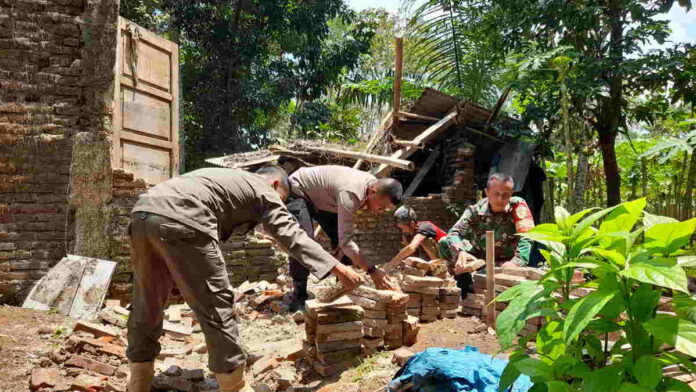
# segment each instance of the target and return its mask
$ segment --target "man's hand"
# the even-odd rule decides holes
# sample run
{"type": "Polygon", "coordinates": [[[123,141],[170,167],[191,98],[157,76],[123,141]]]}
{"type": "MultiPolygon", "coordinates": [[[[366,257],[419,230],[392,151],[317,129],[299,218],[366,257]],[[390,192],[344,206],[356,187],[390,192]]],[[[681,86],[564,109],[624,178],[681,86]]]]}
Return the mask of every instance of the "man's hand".
{"type": "Polygon", "coordinates": [[[386,272],[381,269],[377,268],[370,276],[374,283],[377,289],[382,290],[390,290],[397,291],[398,288],[386,272]]]}
{"type": "Polygon", "coordinates": [[[335,275],[345,289],[350,292],[354,289],[359,285],[363,283],[363,280],[361,276],[350,268],[340,263],[338,263],[331,271],[332,274],[335,275]]]}
{"type": "Polygon", "coordinates": [[[501,268],[518,268],[521,267],[517,264],[511,261],[507,261],[501,265],[501,268]]]}
{"type": "Polygon", "coordinates": [[[454,269],[456,275],[468,272],[472,272],[467,268],[467,264],[471,262],[476,260],[477,258],[467,252],[462,251],[459,253],[454,269]]]}

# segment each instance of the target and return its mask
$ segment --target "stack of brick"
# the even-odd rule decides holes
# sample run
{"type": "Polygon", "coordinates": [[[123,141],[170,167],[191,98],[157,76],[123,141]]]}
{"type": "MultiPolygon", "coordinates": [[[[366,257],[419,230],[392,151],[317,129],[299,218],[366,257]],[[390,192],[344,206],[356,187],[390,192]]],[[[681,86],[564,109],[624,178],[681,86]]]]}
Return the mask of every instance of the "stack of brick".
{"type": "Polygon", "coordinates": [[[410,298],[407,304],[407,314],[414,316],[419,317],[420,321],[436,321],[440,313],[439,300],[440,290],[444,285],[444,280],[436,277],[420,276],[416,276],[404,274],[401,287],[404,292],[409,294],[410,298]]]}
{"type": "Polygon", "coordinates": [[[363,320],[365,313],[362,307],[354,304],[347,296],[344,296],[331,303],[320,303],[315,300],[308,300],[305,305],[305,323],[306,339],[304,343],[304,347],[307,359],[311,362],[315,370],[324,377],[329,377],[358,364],[363,354],[363,320]]]}
{"type": "Polygon", "coordinates": [[[406,309],[407,295],[387,290],[379,290],[361,285],[347,296],[356,304],[364,308],[365,316],[363,321],[365,336],[363,341],[366,355],[373,354],[380,347],[385,346],[392,349],[404,346],[403,332],[404,328],[403,321],[407,319],[406,309]]]}
{"type": "Polygon", "coordinates": [[[272,241],[264,238],[260,233],[255,233],[246,237],[234,237],[221,245],[222,250],[226,263],[230,281],[234,285],[238,285],[246,281],[274,281],[278,275],[278,268],[286,264],[287,260],[287,255],[274,246],[272,241]]]}
{"type": "Polygon", "coordinates": [[[476,191],[474,181],[475,151],[474,145],[468,144],[454,144],[451,148],[446,151],[448,174],[452,176],[451,185],[442,188],[444,193],[443,199],[446,203],[466,201],[474,203],[476,199],[476,191]]]}
{"type": "Polygon", "coordinates": [[[440,311],[439,318],[442,319],[447,318],[451,319],[456,318],[461,302],[461,289],[456,286],[456,282],[451,279],[446,279],[443,287],[439,290],[438,303],[440,311]]]}

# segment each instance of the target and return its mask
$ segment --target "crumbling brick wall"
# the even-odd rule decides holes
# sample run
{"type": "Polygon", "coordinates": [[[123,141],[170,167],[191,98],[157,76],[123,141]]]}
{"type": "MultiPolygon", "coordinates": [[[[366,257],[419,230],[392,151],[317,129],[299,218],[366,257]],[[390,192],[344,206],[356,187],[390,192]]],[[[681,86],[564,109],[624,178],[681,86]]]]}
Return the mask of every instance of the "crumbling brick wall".
{"type": "MultiPolygon", "coordinates": [[[[75,162],[73,152],[79,143],[81,152],[87,151],[84,147],[94,143],[97,154],[109,154],[103,147],[109,132],[111,103],[109,97],[112,92],[118,0],[0,0],[0,302],[16,301],[26,294],[27,289],[76,244],[74,234],[77,227],[83,227],[84,213],[76,221],[75,214],[81,208],[79,203],[69,203],[69,199],[81,200],[81,183],[101,189],[110,179],[91,176],[83,169],[96,162],[75,162]],[[68,188],[75,184],[78,194],[68,188]]],[[[89,248],[89,241],[83,241],[85,250],[89,248]]],[[[95,204],[104,201],[98,197],[95,204]]]]}

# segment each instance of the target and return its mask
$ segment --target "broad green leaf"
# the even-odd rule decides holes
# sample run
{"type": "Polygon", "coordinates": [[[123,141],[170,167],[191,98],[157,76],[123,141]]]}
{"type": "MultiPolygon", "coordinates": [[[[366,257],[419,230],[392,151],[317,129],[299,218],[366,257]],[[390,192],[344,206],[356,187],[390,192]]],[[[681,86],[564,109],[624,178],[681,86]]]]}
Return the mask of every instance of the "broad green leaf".
{"type": "Polygon", "coordinates": [[[678,220],[671,217],[655,215],[649,213],[644,210],[643,217],[643,225],[646,230],[656,224],[663,223],[671,223],[678,222],[678,220]]]}
{"type": "Polygon", "coordinates": [[[545,383],[536,383],[530,388],[528,392],[548,392],[548,390],[545,383]]]}
{"type": "Polygon", "coordinates": [[[640,218],[642,212],[647,203],[645,198],[639,199],[627,202],[621,204],[609,214],[599,227],[599,232],[603,234],[622,231],[631,231],[640,218]]]}
{"type": "Polygon", "coordinates": [[[613,291],[596,291],[580,299],[570,310],[564,324],[564,332],[565,344],[568,345],[576,339],[589,323],[599,312],[617,293],[613,291]]]}
{"type": "Polygon", "coordinates": [[[545,295],[543,291],[543,286],[537,284],[530,290],[525,290],[511,300],[506,309],[501,312],[496,319],[496,330],[498,334],[500,346],[504,349],[509,348],[517,335],[522,329],[526,323],[526,319],[525,315],[537,311],[542,304],[542,300],[545,295]]]}
{"type": "Polygon", "coordinates": [[[590,212],[599,209],[596,207],[592,207],[594,208],[589,208],[576,213],[571,216],[567,218],[566,223],[568,228],[573,228],[574,225],[581,219],[590,212]]]}
{"type": "Polygon", "coordinates": [[[588,217],[580,221],[576,227],[572,231],[571,237],[576,238],[581,234],[587,229],[600,219],[614,210],[617,206],[613,206],[600,211],[594,213],[588,217]]]}
{"type": "Polygon", "coordinates": [[[581,388],[583,392],[613,392],[617,391],[623,381],[624,371],[622,367],[618,365],[612,365],[595,370],[585,376],[581,384],[581,388]]]}
{"type": "MultiPolygon", "coordinates": [[[[589,248],[584,250],[581,254],[586,252],[590,252],[596,255],[604,258],[612,262],[614,265],[621,266],[625,265],[626,259],[622,254],[616,251],[592,247],[594,248],[589,248]]],[[[615,272],[619,272],[617,268],[615,272]]]]}
{"type": "Polygon", "coordinates": [[[622,326],[610,320],[603,318],[599,318],[593,320],[588,324],[587,329],[601,333],[614,332],[620,330],[622,326]]]}
{"type": "Polygon", "coordinates": [[[636,321],[641,322],[647,321],[648,319],[652,318],[654,310],[658,303],[661,295],[661,291],[655,290],[644,284],[639,287],[631,296],[629,300],[629,306],[631,313],[636,321]]]}
{"type": "Polygon", "coordinates": [[[672,346],[678,351],[696,358],[696,324],[690,322],[676,317],[663,314],[658,314],[655,318],[647,322],[643,323],[644,328],[659,339],[672,346]]]}
{"type": "Polygon", "coordinates": [[[681,256],[677,257],[677,264],[678,264],[683,267],[696,267],[696,255],[684,255],[686,256],[681,256]]]}
{"type": "Polygon", "coordinates": [[[655,224],[645,231],[645,239],[644,244],[646,248],[665,254],[671,254],[683,247],[687,245],[696,228],[696,218],[690,220],[679,222],[655,224]]]}
{"type": "Polygon", "coordinates": [[[515,365],[514,361],[510,361],[506,366],[503,371],[501,375],[499,383],[498,392],[503,392],[507,390],[507,388],[511,386],[519,376],[521,374],[515,365]]]}
{"type": "Polygon", "coordinates": [[[543,289],[537,282],[531,281],[527,281],[516,285],[507,289],[495,298],[495,302],[506,302],[511,300],[519,296],[537,292],[543,289]]]}
{"type": "Polygon", "coordinates": [[[518,236],[526,238],[546,244],[544,242],[544,241],[561,243],[570,238],[559,234],[551,234],[543,232],[537,232],[529,231],[522,233],[517,233],[518,236]]]}
{"type": "Polygon", "coordinates": [[[672,298],[671,303],[677,316],[696,324],[696,299],[688,295],[680,293],[676,293],[672,298]]]}
{"type": "Polygon", "coordinates": [[[583,335],[582,339],[584,340],[584,348],[587,352],[587,353],[595,362],[599,362],[600,360],[604,358],[604,353],[601,342],[596,336],[592,335],[583,335]]]}
{"type": "Polygon", "coordinates": [[[623,383],[622,383],[618,391],[619,392],[650,392],[655,390],[649,389],[647,389],[641,386],[631,383],[625,382],[623,383]]]}
{"type": "Polygon", "coordinates": [[[560,206],[556,206],[554,210],[554,215],[556,223],[560,229],[564,232],[570,228],[567,223],[570,216],[569,212],[564,208],[560,206]]]}
{"type": "Polygon", "coordinates": [[[547,387],[549,392],[572,392],[577,391],[577,390],[570,386],[567,382],[561,381],[548,381],[546,384],[547,387]]]}
{"type": "Polygon", "coordinates": [[[663,382],[665,387],[664,392],[693,392],[693,389],[687,384],[681,381],[672,378],[666,377],[663,382]]]}
{"type": "Polygon", "coordinates": [[[643,356],[637,360],[632,369],[632,373],[638,382],[640,386],[650,389],[654,389],[658,384],[662,376],[662,367],[660,361],[654,357],[650,356],[643,356]]]}
{"type": "Polygon", "coordinates": [[[627,267],[621,274],[626,277],[631,278],[644,283],[654,284],[664,288],[668,288],[688,293],[687,280],[686,274],[681,266],[678,265],[672,260],[664,258],[655,258],[642,261],[629,263],[627,267]]]}
{"type": "Polygon", "coordinates": [[[686,370],[688,372],[696,374],[696,364],[692,363],[693,359],[691,357],[678,352],[673,351],[671,352],[664,352],[659,355],[658,359],[662,364],[662,366],[677,365],[683,366],[686,370]]]}
{"type": "Polygon", "coordinates": [[[553,373],[553,369],[547,364],[537,359],[527,358],[515,362],[516,368],[522,373],[535,378],[540,378],[546,380],[552,379],[553,373]]]}
{"type": "Polygon", "coordinates": [[[544,324],[540,329],[536,337],[536,348],[538,352],[552,359],[556,359],[562,355],[566,351],[566,347],[563,341],[563,331],[561,327],[561,323],[557,321],[551,321],[551,322],[544,324]]]}

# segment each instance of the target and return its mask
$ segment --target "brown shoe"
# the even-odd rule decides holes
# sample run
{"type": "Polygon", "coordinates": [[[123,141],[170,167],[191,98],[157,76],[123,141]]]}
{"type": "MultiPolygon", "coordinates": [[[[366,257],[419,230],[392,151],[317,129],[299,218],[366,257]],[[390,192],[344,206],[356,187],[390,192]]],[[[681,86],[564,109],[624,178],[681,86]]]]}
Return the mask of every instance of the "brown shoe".
{"type": "Polygon", "coordinates": [[[244,387],[245,383],[244,378],[244,374],[245,366],[243,365],[230,372],[226,373],[214,373],[222,392],[238,392],[244,387]]]}

